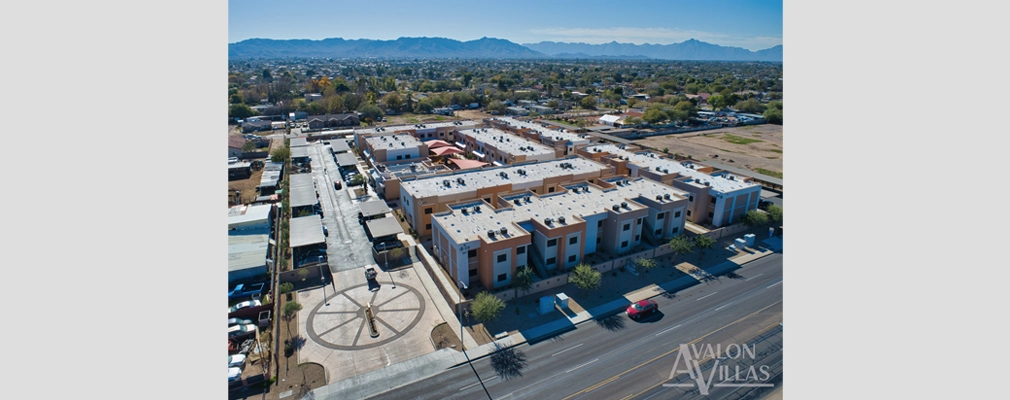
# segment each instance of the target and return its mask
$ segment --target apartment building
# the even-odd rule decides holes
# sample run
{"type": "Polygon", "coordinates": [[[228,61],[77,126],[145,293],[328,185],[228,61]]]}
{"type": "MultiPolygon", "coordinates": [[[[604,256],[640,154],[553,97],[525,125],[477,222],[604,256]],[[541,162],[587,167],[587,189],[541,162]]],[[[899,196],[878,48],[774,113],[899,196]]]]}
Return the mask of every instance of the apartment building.
{"type": "Polygon", "coordinates": [[[532,161],[544,161],[551,160],[563,155],[563,152],[559,153],[553,148],[542,145],[538,141],[534,141],[517,136],[504,131],[492,128],[478,128],[458,131],[464,150],[475,156],[477,160],[500,166],[532,161]]]}
{"type": "Polygon", "coordinates": [[[514,133],[525,138],[536,141],[546,146],[562,151],[558,154],[569,155],[575,154],[575,148],[587,145],[591,143],[589,135],[570,132],[563,128],[556,126],[524,121],[509,117],[503,117],[499,118],[490,118],[484,120],[485,125],[502,130],[514,133]]]}
{"type": "Polygon", "coordinates": [[[445,122],[405,125],[376,127],[361,129],[354,129],[354,135],[355,143],[358,148],[363,148],[366,137],[389,135],[394,134],[409,134],[422,141],[426,141],[432,139],[440,139],[451,143],[457,140],[456,131],[467,129],[473,129],[483,125],[474,121],[449,121],[445,122]]]}
{"type": "Polygon", "coordinates": [[[602,178],[613,176],[613,166],[573,156],[568,158],[542,162],[486,169],[462,171],[449,174],[441,174],[414,179],[405,178],[400,180],[399,185],[400,209],[410,225],[423,239],[431,235],[431,215],[449,210],[449,205],[473,201],[482,201],[486,204],[492,204],[495,196],[528,191],[537,194],[549,194],[563,190],[562,185],[585,181],[593,183],[602,178]]]}
{"type": "Polygon", "coordinates": [[[756,209],[760,200],[761,185],[748,176],[723,170],[717,170],[713,167],[692,161],[678,161],[650,151],[640,151],[634,146],[607,144],[588,145],[577,150],[578,155],[607,163],[615,167],[615,174],[636,177],[643,177],[675,187],[688,193],[689,204],[686,215],[689,221],[700,224],[709,224],[716,227],[728,225],[738,221],[746,212],[756,209]]]}
{"type": "Polygon", "coordinates": [[[411,160],[417,160],[423,158],[427,158],[428,152],[428,146],[410,134],[400,133],[402,134],[395,134],[365,137],[364,157],[369,160],[370,164],[383,163],[388,161],[411,160]]]}
{"type": "Polygon", "coordinates": [[[474,284],[478,282],[486,288],[498,288],[510,284],[517,268],[528,265],[538,271],[539,276],[547,276],[550,270],[565,271],[580,263],[586,255],[601,252],[618,255],[630,252],[641,244],[658,245],[683,232],[688,201],[685,192],[670,186],[645,179],[616,176],[597,180],[595,184],[584,181],[564,185],[561,191],[549,194],[526,192],[495,196],[494,206],[478,200],[449,205],[447,211],[434,214],[432,218],[433,231],[432,236],[433,253],[454,280],[474,284]]]}

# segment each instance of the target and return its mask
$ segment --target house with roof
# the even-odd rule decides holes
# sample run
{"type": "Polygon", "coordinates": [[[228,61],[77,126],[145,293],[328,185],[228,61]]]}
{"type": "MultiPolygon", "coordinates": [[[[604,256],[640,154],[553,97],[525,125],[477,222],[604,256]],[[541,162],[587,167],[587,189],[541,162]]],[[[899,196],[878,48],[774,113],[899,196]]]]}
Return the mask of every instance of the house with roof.
{"type": "Polygon", "coordinates": [[[246,139],[244,137],[236,135],[228,135],[228,157],[238,157],[242,155],[242,149],[246,143],[246,139]]]}
{"type": "Polygon", "coordinates": [[[351,127],[358,126],[360,122],[358,114],[354,113],[345,113],[341,114],[330,114],[309,116],[306,118],[310,129],[317,129],[341,127],[351,127]]]}

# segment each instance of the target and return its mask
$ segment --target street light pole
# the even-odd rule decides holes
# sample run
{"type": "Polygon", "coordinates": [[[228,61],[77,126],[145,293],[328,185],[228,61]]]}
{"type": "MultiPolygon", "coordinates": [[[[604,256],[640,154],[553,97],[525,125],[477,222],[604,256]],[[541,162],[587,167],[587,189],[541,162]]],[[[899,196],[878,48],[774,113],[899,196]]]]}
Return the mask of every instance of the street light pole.
{"type": "Polygon", "coordinates": [[[325,293],[325,288],[326,284],[325,279],[326,281],[325,276],[323,273],[322,265],[319,265],[320,275],[322,285],[324,300],[323,298],[324,305],[328,306],[328,300],[325,293]]]}
{"type": "MultiPolygon", "coordinates": [[[[463,335],[462,312],[462,308],[463,298],[461,293],[460,299],[460,303],[458,304],[460,323],[460,342],[462,350],[470,366],[486,394],[489,400],[492,399],[482,380],[479,375],[468,356],[466,352],[465,347],[463,344],[463,335]]],[[[461,280],[458,282],[463,290],[467,290],[468,286],[461,280]]]]}

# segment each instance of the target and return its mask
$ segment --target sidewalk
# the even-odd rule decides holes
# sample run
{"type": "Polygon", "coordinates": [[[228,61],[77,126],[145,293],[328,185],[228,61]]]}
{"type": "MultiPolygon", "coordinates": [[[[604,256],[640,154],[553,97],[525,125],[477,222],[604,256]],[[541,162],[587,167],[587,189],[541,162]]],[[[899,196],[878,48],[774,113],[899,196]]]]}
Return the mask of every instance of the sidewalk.
{"type": "MultiPolygon", "coordinates": [[[[558,318],[554,312],[539,316],[534,302],[539,297],[535,294],[518,300],[524,304],[509,304],[496,321],[487,324],[489,333],[508,332],[508,336],[477,347],[469,333],[465,333],[466,354],[454,350],[444,349],[313,390],[314,399],[366,398],[439,374],[446,369],[467,364],[467,355],[472,362],[492,354],[496,342],[505,348],[546,339],[561,332],[576,329],[578,325],[619,312],[633,302],[677,291],[695,285],[713,283],[709,281],[702,281],[675,268],[670,255],[656,259],[661,264],[643,278],[621,271],[614,274],[628,274],[623,277],[606,276],[602,287],[585,296],[567,285],[549,292],[570,292],[570,308],[562,311],[567,317],[558,318]],[[581,297],[588,309],[575,300],[581,297]]],[[[676,257],[677,265],[698,263],[707,274],[715,277],[739,268],[745,264],[782,250],[781,238],[757,239],[756,248],[732,252],[726,249],[741,234],[721,240],[703,256],[690,254],[676,257]],[[721,259],[726,261],[711,265],[721,259]]],[[[459,321],[445,314],[444,310],[451,310],[422,266],[414,264],[426,288],[444,318],[458,333],[459,321]]],[[[413,244],[413,238],[406,239],[413,244]]]]}

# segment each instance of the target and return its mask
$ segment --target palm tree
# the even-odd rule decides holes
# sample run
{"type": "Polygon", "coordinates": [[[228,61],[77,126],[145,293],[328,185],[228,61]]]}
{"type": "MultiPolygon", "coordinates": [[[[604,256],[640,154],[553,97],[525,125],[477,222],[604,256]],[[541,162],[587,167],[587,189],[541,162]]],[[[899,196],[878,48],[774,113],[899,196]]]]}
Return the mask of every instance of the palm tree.
{"type": "MultiPolygon", "coordinates": [[[[690,253],[692,250],[692,242],[685,236],[681,235],[677,235],[670,240],[669,244],[671,252],[673,252],[675,257],[678,255],[690,253]]],[[[673,264],[676,265],[675,261],[673,264]]]]}
{"type": "Polygon", "coordinates": [[[637,267],[641,269],[642,273],[640,276],[644,279],[647,272],[658,265],[654,259],[649,258],[645,258],[639,257],[634,262],[637,267]]]}
{"type": "Polygon", "coordinates": [[[693,243],[696,248],[700,250],[699,257],[699,261],[704,254],[705,250],[710,249],[715,246],[715,240],[706,235],[700,235],[695,237],[693,243]]]}

